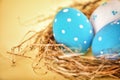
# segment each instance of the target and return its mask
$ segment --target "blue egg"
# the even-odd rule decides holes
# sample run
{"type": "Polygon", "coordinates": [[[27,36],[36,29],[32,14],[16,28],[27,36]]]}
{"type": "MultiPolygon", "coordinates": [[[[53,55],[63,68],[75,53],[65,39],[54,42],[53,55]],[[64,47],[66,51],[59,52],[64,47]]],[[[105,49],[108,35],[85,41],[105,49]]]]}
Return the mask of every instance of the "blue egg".
{"type": "Polygon", "coordinates": [[[87,17],[81,12],[78,10],[74,8],[63,8],[63,9],[59,11],[56,15],[54,19],[53,26],[53,31],[54,37],[57,43],[66,45],[68,47],[77,53],[82,53],[80,54],[84,53],[83,54],[88,50],[91,45],[91,44],[94,34],[93,28],[87,17]]]}
{"type": "Polygon", "coordinates": [[[116,20],[116,21],[111,22],[102,28],[95,36],[92,43],[92,51],[94,55],[94,56],[99,57],[103,56],[109,59],[109,58],[112,59],[112,58],[115,59],[119,57],[120,55],[120,20],[116,20]]]}

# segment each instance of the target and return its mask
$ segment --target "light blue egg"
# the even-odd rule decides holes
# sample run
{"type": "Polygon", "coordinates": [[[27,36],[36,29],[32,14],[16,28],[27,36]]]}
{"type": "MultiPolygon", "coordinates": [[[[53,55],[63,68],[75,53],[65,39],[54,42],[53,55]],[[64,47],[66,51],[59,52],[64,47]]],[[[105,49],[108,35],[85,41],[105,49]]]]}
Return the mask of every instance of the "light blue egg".
{"type": "Polygon", "coordinates": [[[117,21],[114,21],[108,24],[101,29],[95,36],[93,40],[92,47],[92,51],[94,55],[94,56],[99,57],[103,56],[109,59],[109,58],[112,59],[117,59],[120,55],[120,20],[115,20],[117,21]]]}
{"type": "Polygon", "coordinates": [[[57,13],[57,14],[54,19],[53,26],[53,31],[54,37],[57,43],[66,45],[66,46],[70,48],[74,51],[80,53],[84,53],[88,50],[91,45],[91,44],[94,34],[93,28],[91,24],[87,18],[83,13],[78,10],[74,8],[65,8],[61,10],[57,13]]]}

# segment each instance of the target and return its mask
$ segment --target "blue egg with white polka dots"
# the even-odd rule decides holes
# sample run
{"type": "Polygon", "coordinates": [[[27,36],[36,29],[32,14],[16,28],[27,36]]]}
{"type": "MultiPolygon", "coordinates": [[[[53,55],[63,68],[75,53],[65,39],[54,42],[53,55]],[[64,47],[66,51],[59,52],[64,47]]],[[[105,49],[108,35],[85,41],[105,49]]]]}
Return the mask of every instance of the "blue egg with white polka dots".
{"type": "Polygon", "coordinates": [[[91,44],[94,34],[93,28],[87,17],[81,12],[78,10],[74,8],[64,8],[58,12],[54,19],[53,26],[53,31],[54,37],[57,43],[66,45],[68,47],[75,52],[78,53],[84,54],[88,50],[91,45],[91,44]]]}
{"type": "Polygon", "coordinates": [[[95,36],[92,43],[92,51],[95,57],[101,57],[102,56],[109,59],[118,59],[116,58],[120,57],[120,20],[116,20],[112,22],[111,22],[102,28],[95,36]]]}

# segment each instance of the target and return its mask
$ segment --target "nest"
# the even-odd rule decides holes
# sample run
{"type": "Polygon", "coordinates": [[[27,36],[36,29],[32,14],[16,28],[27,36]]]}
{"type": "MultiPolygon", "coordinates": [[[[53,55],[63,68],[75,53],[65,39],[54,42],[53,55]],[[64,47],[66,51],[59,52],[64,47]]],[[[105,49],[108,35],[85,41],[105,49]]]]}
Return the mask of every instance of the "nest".
{"type": "MultiPolygon", "coordinates": [[[[108,60],[103,58],[99,59],[86,57],[87,56],[82,56],[78,54],[76,54],[70,49],[63,44],[57,44],[55,40],[54,39],[52,31],[52,22],[50,22],[48,26],[44,29],[38,32],[34,32],[34,34],[27,39],[22,42],[18,45],[12,48],[10,52],[7,53],[13,55],[12,61],[14,65],[15,63],[15,56],[20,56],[31,59],[33,60],[32,67],[35,72],[35,74],[38,69],[41,69],[41,62],[43,63],[49,71],[52,71],[57,73],[71,80],[92,80],[95,78],[104,77],[108,76],[109,77],[120,79],[120,59],[116,60],[108,60]],[[25,54],[31,51],[37,51],[34,53],[36,53],[34,58],[27,55],[25,54]]],[[[73,7],[78,9],[82,11],[89,18],[91,14],[95,9],[100,4],[106,0],[93,0],[95,1],[84,3],[74,2],[73,4],[69,5],[69,7],[73,7]]],[[[38,21],[41,22],[42,22],[49,19],[53,20],[55,15],[52,15],[48,17],[40,20],[38,21]]],[[[61,7],[57,9],[57,11],[61,9],[63,7],[61,7]]],[[[31,31],[30,30],[27,34],[31,33],[31,31]]]]}

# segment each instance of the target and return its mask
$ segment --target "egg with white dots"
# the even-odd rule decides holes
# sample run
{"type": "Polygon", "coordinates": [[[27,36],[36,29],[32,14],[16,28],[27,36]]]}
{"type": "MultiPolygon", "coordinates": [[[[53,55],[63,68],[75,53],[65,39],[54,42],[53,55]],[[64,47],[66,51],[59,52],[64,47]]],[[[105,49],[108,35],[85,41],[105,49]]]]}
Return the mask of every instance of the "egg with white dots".
{"type": "Polygon", "coordinates": [[[74,8],[64,8],[60,10],[56,15],[54,19],[53,26],[53,31],[54,37],[57,43],[59,44],[63,44],[70,48],[72,50],[76,53],[85,54],[89,48],[90,48],[91,44],[94,34],[93,28],[87,17],[80,11],[74,8]]]}
{"type": "Polygon", "coordinates": [[[120,17],[120,0],[110,0],[107,2],[105,2],[97,8],[96,7],[96,11],[95,9],[90,18],[90,20],[94,28],[95,33],[96,33],[106,25],[111,22],[115,20],[119,17],[120,17]]]}
{"type": "Polygon", "coordinates": [[[97,57],[101,57],[102,56],[108,59],[115,59],[120,58],[120,19],[118,20],[116,20],[111,22],[103,27],[95,36],[92,43],[92,51],[94,56],[97,57]]]}

